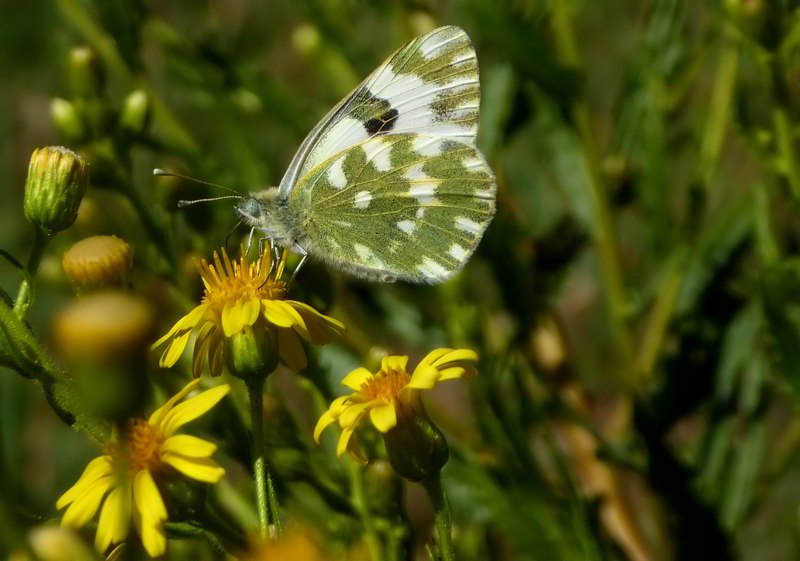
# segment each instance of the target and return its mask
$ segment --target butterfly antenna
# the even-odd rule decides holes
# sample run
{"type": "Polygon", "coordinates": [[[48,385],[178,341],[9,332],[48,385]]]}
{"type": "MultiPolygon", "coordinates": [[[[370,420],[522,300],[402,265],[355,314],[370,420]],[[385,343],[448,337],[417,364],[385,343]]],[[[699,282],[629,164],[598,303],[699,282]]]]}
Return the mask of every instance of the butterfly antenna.
{"type": "Polygon", "coordinates": [[[242,199],[246,197],[237,195],[230,195],[226,196],[207,198],[191,200],[179,200],[177,203],[178,208],[182,208],[193,205],[197,203],[210,202],[228,199],[242,199]]]}
{"type": "MultiPolygon", "coordinates": [[[[218,199],[205,199],[201,201],[219,200],[225,198],[245,198],[245,195],[231,188],[218,184],[202,180],[174,172],[157,168],[153,170],[153,176],[175,177],[187,180],[193,182],[222,189],[234,193],[238,197],[221,197],[218,199]]],[[[201,200],[196,201],[200,202],[201,200]]]]}

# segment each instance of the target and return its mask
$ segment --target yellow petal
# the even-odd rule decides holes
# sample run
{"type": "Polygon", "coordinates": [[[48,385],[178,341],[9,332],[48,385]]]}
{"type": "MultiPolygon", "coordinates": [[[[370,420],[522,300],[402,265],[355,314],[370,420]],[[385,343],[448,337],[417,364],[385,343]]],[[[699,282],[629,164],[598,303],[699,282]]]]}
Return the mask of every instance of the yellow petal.
{"type": "Polygon", "coordinates": [[[475,368],[466,366],[453,366],[440,370],[439,375],[440,381],[465,377],[470,378],[477,375],[475,368]]]}
{"type": "Polygon", "coordinates": [[[428,353],[419,363],[418,366],[428,365],[432,365],[438,360],[452,351],[452,349],[448,348],[437,348],[428,353]]]}
{"type": "Polygon", "coordinates": [[[73,528],[80,528],[87,524],[95,515],[107,493],[113,487],[116,481],[111,473],[104,477],[95,481],[92,486],[83,490],[82,494],[73,500],[63,515],[61,525],[73,528]]]}
{"type": "Polygon", "coordinates": [[[269,322],[278,327],[291,328],[295,326],[295,316],[296,312],[292,315],[290,306],[283,306],[279,304],[279,301],[269,300],[262,300],[262,308],[264,316],[267,320],[269,322]]]}
{"type": "Polygon", "coordinates": [[[196,307],[183,317],[162,337],[151,346],[151,349],[155,349],[179,332],[185,330],[191,331],[202,319],[208,308],[208,304],[202,304],[196,307]]]}
{"type": "Polygon", "coordinates": [[[380,405],[378,402],[373,400],[365,403],[352,404],[344,410],[339,418],[339,424],[343,429],[356,426],[361,420],[370,408],[380,405]]]}
{"type": "Polygon", "coordinates": [[[113,466],[111,456],[104,455],[91,460],[76,483],[57,500],[56,507],[58,511],[81,496],[97,484],[97,481],[108,476],[113,475],[113,466]]]}
{"type": "Polygon", "coordinates": [[[161,424],[166,415],[178,401],[182,399],[197,387],[200,383],[199,378],[191,381],[181,390],[173,396],[163,405],[150,415],[148,422],[151,426],[157,426],[161,424]]]}
{"type": "Polygon", "coordinates": [[[419,389],[429,389],[434,387],[439,380],[440,374],[439,370],[430,365],[424,365],[420,364],[415,370],[410,380],[406,386],[406,388],[419,389]]]}
{"type": "Polygon", "coordinates": [[[222,337],[216,336],[211,339],[209,350],[209,366],[210,372],[213,377],[217,377],[221,374],[223,365],[223,348],[222,344],[223,340],[222,337]]]}
{"type": "MultiPolygon", "coordinates": [[[[432,365],[438,368],[442,368],[450,363],[463,362],[477,362],[478,356],[476,352],[470,349],[456,349],[454,350],[448,349],[447,352],[435,359],[431,360],[432,365]]],[[[445,349],[439,349],[440,351],[445,349]]]]}
{"type": "Polygon", "coordinates": [[[335,319],[320,313],[312,307],[304,303],[296,301],[287,301],[285,302],[295,308],[303,318],[307,326],[311,341],[316,344],[324,344],[330,341],[333,335],[338,336],[342,336],[346,330],[344,324],[335,319]]]}
{"type": "Polygon", "coordinates": [[[242,311],[246,325],[254,325],[256,322],[261,312],[261,303],[260,298],[254,297],[244,303],[242,311]]]}
{"type": "Polygon", "coordinates": [[[325,411],[320,418],[317,423],[314,429],[313,437],[315,442],[319,443],[320,441],[321,434],[325,428],[326,428],[331,424],[336,421],[337,417],[334,417],[329,411],[325,411]]]}
{"type": "Polygon", "coordinates": [[[284,301],[274,300],[275,301],[270,301],[274,309],[278,309],[285,315],[292,318],[291,327],[303,338],[310,341],[311,337],[304,319],[296,309],[284,301]]]}
{"type": "Polygon", "coordinates": [[[159,366],[163,368],[170,368],[176,363],[184,351],[186,347],[192,332],[190,331],[185,331],[175,337],[171,343],[167,346],[159,360],[159,366]]]}
{"type": "Polygon", "coordinates": [[[207,412],[229,392],[230,388],[227,384],[223,384],[205,391],[177,405],[165,414],[163,420],[160,424],[162,437],[169,437],[181,426],[201,416],[207,412]]]}
{"type": "Polygon", "coordinates": [[[209,356],[209,349],[212,340],[216,334],[218,329],[216,325],[212,323],[205,323],[200,329],[197,335],[194,346],[192,365],[192,373],[194,378],[200,377],[206,356],[209,356]]]}
{"type": "Polygon", "coordinates": [[[406,368],[408,360],[408,356],[387,356],[382,359],[381,370],[386,371],[394,370],[399,371],[406,371],[406,368]]]}
{"type": "Polygon", "coordinates": [[[133,487],[133,498],[137,513],[136,520],[143,546],[150,557],[158,557],[164,554],[166,547],[166,538],[163,527],[163,522],[167,517],[166,509],[161,496],[149,471],[143,470],[136,475],[133,487]]]}
{"type": "Polygon", "coordinates": [[[162,444],[160,448],[160,453],[172,453],[181,455],[185,457],[210,457],[217,450],[217,446],[213,443],[191,435],[180,434],[174,435],[166,439],[162,444]]]}
{"type": "Polygon", "coordinates": [[[188,477],[196,480],[208,483],[217,483],[225,474],[225,470],[210,458],[188,457],[174,453],[165,453],[162,457],[163,461],[188,477]]]}
{"type": "Polygon", "coordinates": [[[363,384],[373,379],[374,375],[370,371],[363,367],[359,367],[349,373],[342,379],[341,384],[354,390],[360,390],[363,384]]]}
{"type": "Polygon", "coordinates": [[[222,312],[221,321],[223,332],[225,337],[230,337],[241,332],[246,325],[249,325],[246,322],[245,307],[242,302],[237,302],[232,305],[224,305],[222,312]]]}
{"type": "Polygon", "coordinates": [[[337,444],[337,450],[336,452],[338,457],[342,457],[346,453],[348,449],[348,443],[353,433],[354,428],[344,428],[337,444]]]}
{"type": "Polygon", "coordinates": [[[295,331],[291,329],[277,328],[278,338],[279,353],[282,360],[290,369],[296,372],[305,369],[307,365],[307,360],[305,351],[295,331]]]}
{"type": "Polygon", "coordinates": [[[95,545],[99,552],[105,552],[112,543],[118,543],[124,540],[128,533],[130,518],[130,486],[123,484],[114,488],[104,502],[99,519],[95,539],[95,545]]]}
{"type": "Polygon", "coordinates": [[[374,408],[370,410],[370,419],[378,431],[385,433],[396,426],[397,422],[396,412],[393,402],[385,405],[374,408]]]}

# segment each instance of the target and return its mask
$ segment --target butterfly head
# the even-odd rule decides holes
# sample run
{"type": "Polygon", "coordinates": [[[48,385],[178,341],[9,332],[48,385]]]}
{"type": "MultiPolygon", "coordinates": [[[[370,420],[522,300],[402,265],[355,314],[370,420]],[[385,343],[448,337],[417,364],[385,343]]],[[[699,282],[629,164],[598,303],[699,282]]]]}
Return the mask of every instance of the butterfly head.
{"type": "Polygon", "coordinates": [[[279,204],[279,188],[271,188],[243,198],[234,207],[236,216],[245,224],[262,232],[269,238],[279,241],[287,238],[288,232],[285,222],[282,218],[283,213],[279,204]]]}

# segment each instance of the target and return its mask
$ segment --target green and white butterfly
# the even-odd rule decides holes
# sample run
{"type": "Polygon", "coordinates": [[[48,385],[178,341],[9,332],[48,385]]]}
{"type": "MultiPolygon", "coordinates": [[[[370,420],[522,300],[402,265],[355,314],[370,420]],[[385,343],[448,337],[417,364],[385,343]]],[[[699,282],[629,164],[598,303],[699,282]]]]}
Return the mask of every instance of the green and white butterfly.
{"type": "Polygon", "coordinates": [[[480,94],[477,56],[466,33],[456,26],[445,26],[413,40],[393,54],[320,121],[304,140],[278,187],[252,194],[234,207],[242,222],[263,233],[273,247],[282,247],[320,259],[338,269],[370,280],[393,281],[398,279],[420,283],[438,283],[453,277],[472,255],[495,211],[496,186],[493,173],[476,145],[480,94]]]}

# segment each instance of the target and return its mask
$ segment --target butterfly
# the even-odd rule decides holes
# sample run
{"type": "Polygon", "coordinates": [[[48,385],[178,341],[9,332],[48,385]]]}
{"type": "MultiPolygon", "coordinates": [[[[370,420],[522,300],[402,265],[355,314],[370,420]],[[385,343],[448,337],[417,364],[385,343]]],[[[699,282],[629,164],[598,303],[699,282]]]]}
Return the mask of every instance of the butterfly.
{"type": "Polygon", "coordinates": [[[292,160],[279,186],[251,194],[235,205],[235,213],[243,223],[263,234],[273,248],[282,247],[303,255],[299,267],[309,255],[337,269],[365,279],[389,282],[397,280],[432,284],[447,280],[459,271],[474,252],[495,211],[496,186],[493,173],[476,144],[480,96],[477,55],[466,33],[457,26],[444,26],[416,38],[400,48],[339,103],[310,131],[292,160]]]}

